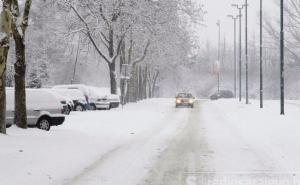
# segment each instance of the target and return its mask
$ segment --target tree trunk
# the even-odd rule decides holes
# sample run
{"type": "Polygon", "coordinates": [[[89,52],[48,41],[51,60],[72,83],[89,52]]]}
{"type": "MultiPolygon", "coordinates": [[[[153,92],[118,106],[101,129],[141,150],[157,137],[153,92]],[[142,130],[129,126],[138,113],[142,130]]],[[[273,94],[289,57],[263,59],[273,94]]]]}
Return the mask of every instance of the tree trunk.
{"type": "Polygon", "coordinates": [[[117,94],[117,78],[116,71],[115,67],[116,69],[115,63],[110,63],[112,64],[109,64],[110,77],[111,93],[112,94],[117,94]]]}
{"type": "Polygon", "coordinates": [[[147,99],[147,80],[148,68],[146,67],[143,74],[143,99],[147,99]]]}
{"type": "Polygon", "coordinates": [[[24,40],[19,34],[15,33],[14,32],[14,37],[16,49],[16,61],[14,65],[15,69],[15,107],[14,122],[18,127],[26,129],[27,127],[26,99],[25,82],[26,65],[25,60],[25,47],[24,40]]]}
{"type": "Polygon", "coordinates": [[[9,40],[11,29],[11,14],[10,10],[11,2],[8,0],[4,0],[2,5],[2,11],[0,17],[0,32],[1,36],[0,45],[0,133],[6,134],[6,93],[5,89],[6,83],[6,67],[7,59],[9,48],[9,40]]]}
{"type": "Polygon", "coordinates": [[[5,84],[6,68],[7,54],[8,56],[9,47],[3,47],[1,48],[0,49],[0,133],[6,134],[6,117],[5,119],[6,111],[6,99],[5,84]]]}
{"type": "Polygon", "coordinates": [[[155,91],[157,80],[159,75],[159,71],[157,71],[154,78],[152,86],[152,94],[151,92],[153,98],[155,95],[155,91]]]}
{"type": "Polygon", "coordinates": [[[135,66],[132,66],[131,77],[128,84],[127,98],[128,102],[137,102],[137,80],[138,82],[137,66],[133,65],[135,66]]]}
{"type": "Polygon", "coordinates": [[[139,95],[139,100],[142,100],[143,98],[143,70],[141,66],[139,68],[139,79],[138,83],[139,95]]]}
{"type": "MultiPolygon", "coordinates": [[[[117,94],[117,82],[116,67],[115,60],[113,61],[112,62],[107,65],[109,65],[110,75],[110,82],[111,90],[111,94],[117,94]]],[[[109,46],[108,50],[110,58],[113,58],[114,56],[114,32],[111,28],[109,31],[109,46]]]]}
{"type": "Polygon", "coordinates": [[[126,102],[127,80],[125,75],[127,74],[122,74],[123,70],[124,70],[123,68],[124,66],[122,65],[126,64],[126,56],[125,47],[125,43],[124,41],[121,48],[120,61],[120,72],[123,77],[123,78],[120,79],[120,83],[121,97],[121,104],[124,105],[128,102],[126,102]]]}

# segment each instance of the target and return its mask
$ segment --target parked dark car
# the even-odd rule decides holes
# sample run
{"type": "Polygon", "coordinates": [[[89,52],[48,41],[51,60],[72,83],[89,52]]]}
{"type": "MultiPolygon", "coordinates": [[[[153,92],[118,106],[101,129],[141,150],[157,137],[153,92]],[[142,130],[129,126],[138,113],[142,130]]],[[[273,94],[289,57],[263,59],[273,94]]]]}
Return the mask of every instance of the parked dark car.
{"type": "Polygon", "coordinates": [[[214,100],[223,99],[221,98],[227,99],[234,98],[234,95],[232,91],[228,90],[221,90],[214,93],[214,94],[210,96],[211,101],[212,100],[214,100]]]}

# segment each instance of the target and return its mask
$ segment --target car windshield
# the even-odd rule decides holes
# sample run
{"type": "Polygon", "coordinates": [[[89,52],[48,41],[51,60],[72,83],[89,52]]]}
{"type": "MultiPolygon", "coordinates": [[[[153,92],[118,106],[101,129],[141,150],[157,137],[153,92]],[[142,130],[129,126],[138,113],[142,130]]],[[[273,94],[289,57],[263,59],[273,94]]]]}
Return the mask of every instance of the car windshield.
{"type": "Polygon", "coordinates": [[[177,95],[177,98],[192,98],[192,95],[188,93],[181,93],[177,95]]]}

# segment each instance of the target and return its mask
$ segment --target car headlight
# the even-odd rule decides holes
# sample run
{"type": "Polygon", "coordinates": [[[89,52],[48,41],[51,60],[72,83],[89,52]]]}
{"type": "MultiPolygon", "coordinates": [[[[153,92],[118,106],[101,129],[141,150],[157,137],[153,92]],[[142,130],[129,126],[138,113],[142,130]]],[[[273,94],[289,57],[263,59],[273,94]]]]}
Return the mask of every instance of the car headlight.
{"type": "Polygon", "coordinates": [[[181,103],[181,101],[182,100],[178,99],[177,98],[176,103],[181,103]]]}
{"type": "Polygon", "coordinates": [[[194,102],[191,98],[189,101],[190,105],[191,104],[194,102]]]}

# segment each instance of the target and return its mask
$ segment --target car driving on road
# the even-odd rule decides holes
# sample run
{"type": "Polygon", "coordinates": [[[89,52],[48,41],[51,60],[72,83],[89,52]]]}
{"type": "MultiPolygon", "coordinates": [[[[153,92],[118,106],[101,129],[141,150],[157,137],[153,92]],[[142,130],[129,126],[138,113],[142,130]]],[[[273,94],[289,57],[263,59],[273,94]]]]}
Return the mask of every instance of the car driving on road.
{"type": "Polygon", "coordinates": [[[190,93],[178,93],[180,94],[176,95],[176,108],[181,107],[187,107],[194,108],[195,97],[190,93]]]}

